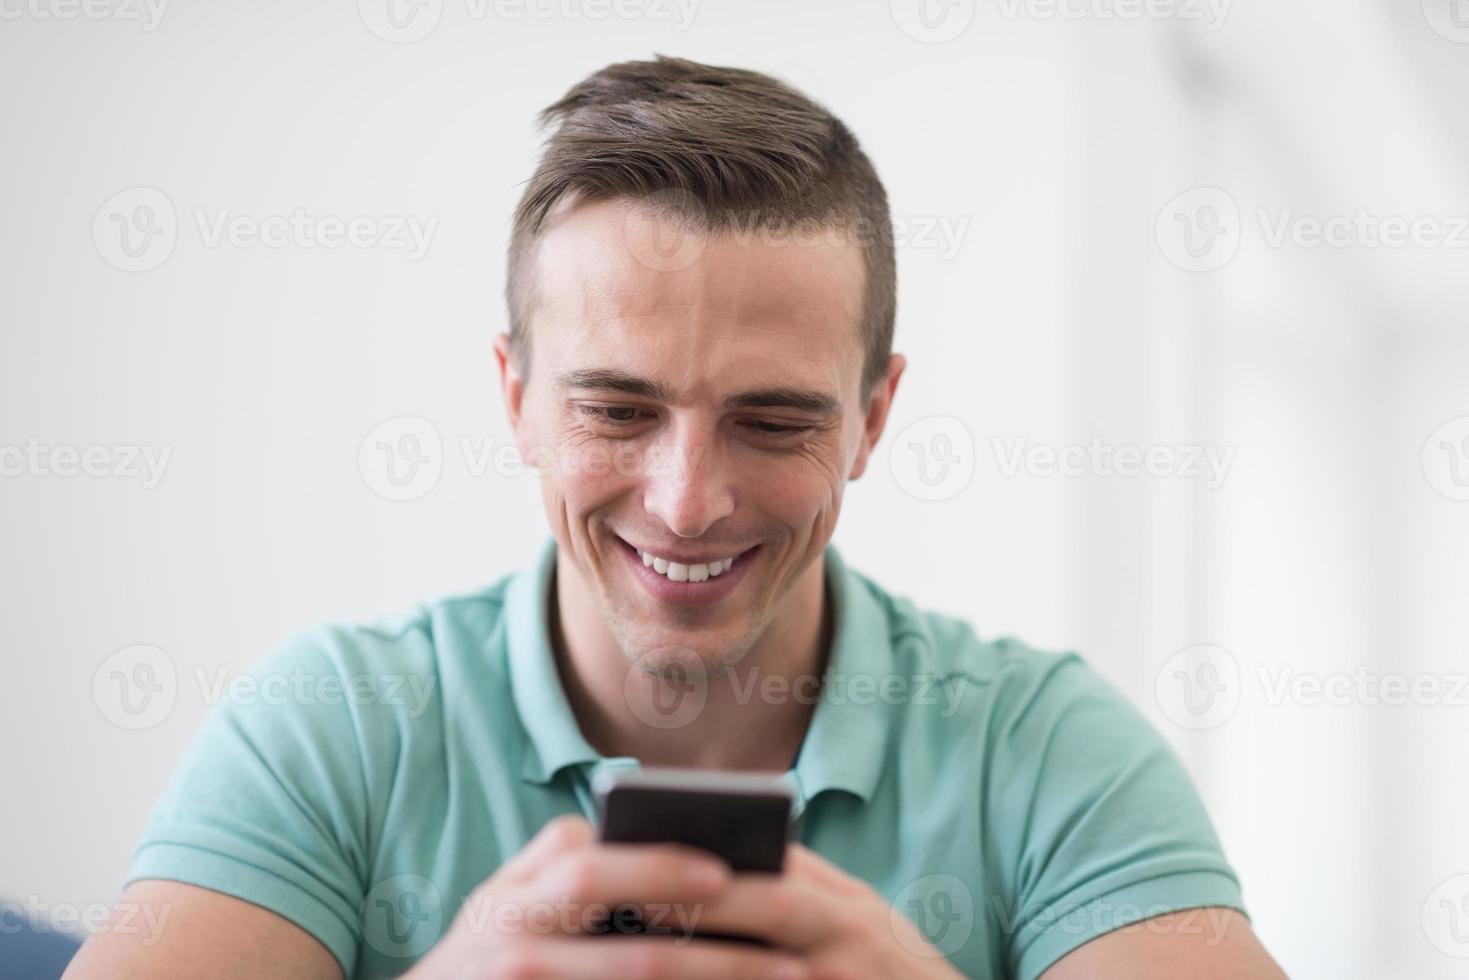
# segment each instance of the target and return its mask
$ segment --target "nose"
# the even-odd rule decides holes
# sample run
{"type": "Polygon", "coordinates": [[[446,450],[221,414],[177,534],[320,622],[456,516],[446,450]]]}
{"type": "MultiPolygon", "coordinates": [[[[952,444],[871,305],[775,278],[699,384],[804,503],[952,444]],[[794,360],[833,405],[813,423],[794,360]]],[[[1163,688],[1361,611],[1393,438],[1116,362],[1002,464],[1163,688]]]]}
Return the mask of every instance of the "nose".
{"type": "Polygon", "coordinates": [[[732,515],[735,505],[735,495],[731,478],[714,438],[690,424],[679,429],[650,456],[644,471],[644,506],[649,513],[659,518],[676,536],[689,538],[699,537],[720,520],[732,515]]]}

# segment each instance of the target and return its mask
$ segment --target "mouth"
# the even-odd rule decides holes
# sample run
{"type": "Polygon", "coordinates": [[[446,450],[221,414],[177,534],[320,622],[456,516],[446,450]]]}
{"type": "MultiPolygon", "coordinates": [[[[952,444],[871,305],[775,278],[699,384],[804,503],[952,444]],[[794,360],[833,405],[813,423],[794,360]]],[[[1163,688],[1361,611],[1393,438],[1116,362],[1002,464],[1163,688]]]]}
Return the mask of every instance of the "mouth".
{"type": "Polygon", "coordinates": [[[625,556],[633,576],[659,601],[683,604],[703,604],[717,602],[733,591],[760,546],[755,546],[733,554],[719,555],[709,553],[677,552],[666,555],[642,549],[618,537],[619,549],[625,556]]]}

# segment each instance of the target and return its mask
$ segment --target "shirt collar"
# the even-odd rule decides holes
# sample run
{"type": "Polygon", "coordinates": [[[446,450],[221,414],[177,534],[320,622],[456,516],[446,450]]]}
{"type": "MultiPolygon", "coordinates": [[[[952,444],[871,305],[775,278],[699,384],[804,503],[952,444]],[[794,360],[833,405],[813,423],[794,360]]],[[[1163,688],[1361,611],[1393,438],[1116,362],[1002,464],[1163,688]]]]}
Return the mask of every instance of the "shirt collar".
{"type": "Polygon", "coordinates": [[[514,704],[529,738],[521,770],[524,779],[543,784],[548,782],[562,769],[571,765],[598,761],[601,757],[584,738],[567,699],[552,651],[549,633],[550,588],[556,564],[556,542],[552,536],[544,544],[534,564],[514,576],[507,590],[505,612],[508,623],[509,668],[514,704]]]}
{"type": "MultiPolygon", "coordinates": [[[[786,779],[798,793],[797,810],[826,790],[842,790],[868,801],[881,775],[893,708],[882,703],[882,681],[892,672],[894,660],[884,613],[863,577],[848,567],[834,545],[829,543],[824,552],[826,583],[832,596],[833,642],[822,693],[797,760],[786,779]]],[[[587,742],[578,725],[562,686],[549,639],[550,588],[556,563],[556,542],[550,537],[532,565],[511,578],[506,597],[508,652],[513,701],[529,739],[522,766],[522,778],[544,785],[565,767],[586,764],[628,764],[630,760],[606,760],[587,742]]]]}

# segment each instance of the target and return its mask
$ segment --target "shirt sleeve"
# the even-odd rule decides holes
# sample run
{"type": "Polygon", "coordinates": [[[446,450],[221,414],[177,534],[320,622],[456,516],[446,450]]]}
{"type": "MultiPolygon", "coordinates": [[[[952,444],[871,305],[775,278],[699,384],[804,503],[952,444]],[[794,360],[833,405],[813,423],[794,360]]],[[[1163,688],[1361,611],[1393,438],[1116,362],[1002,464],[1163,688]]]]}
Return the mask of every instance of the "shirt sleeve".
{"type": "MultiPolygon", "coordinates": [[[[1179,759],[1136,709],[1074,654],[1050,655],[1026,651],[1002,668],[992,737],[990,834],[1004,880],[1003,927],[1009,973],[1019,980],[1034,980],[1063,956],[1098,936],[1155,916],[1191,909],[1224,908],[1245,912],[1238,879],[1230,867],[1204,807],[1179,759]]],[[[1215,921],[1201,913],[1193,928],[1217,928],[1215,921]]]]}
{"type": "Polygon", "coordinates": [[[356,728],[362,722],[347,706],[347,678],[325,632],[292,643],[214,693],[219,699],[185,753],[160,801],[155,805],[134,856],[127,880],[162,879],[183,882],[234,896],[279,914],[318,939],[335,956],[345,976],[352,976],[356,962],[366,854],[363,827],[367,796],[356,728]]]}

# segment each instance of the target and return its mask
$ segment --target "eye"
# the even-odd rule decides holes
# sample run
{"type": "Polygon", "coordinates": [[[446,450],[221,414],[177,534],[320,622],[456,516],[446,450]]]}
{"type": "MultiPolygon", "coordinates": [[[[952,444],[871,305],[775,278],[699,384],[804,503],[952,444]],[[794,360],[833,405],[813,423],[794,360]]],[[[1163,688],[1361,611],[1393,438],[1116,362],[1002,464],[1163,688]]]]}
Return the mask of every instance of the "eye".
{"type": "Polygon", "coordinates": [[[613,406],[579,405],[579,410],[585,415],[597,422],[612,427],[627,427],[641,420],[642,410],[632,406],[613,406]]]}
{"type": "Polygon", "coordinates": [[[764,420],[749,420],[743,424],[760,435],[772,438],[790,437],[811,431],[815,427],[810,425],[777,423],[764,420]]]}

